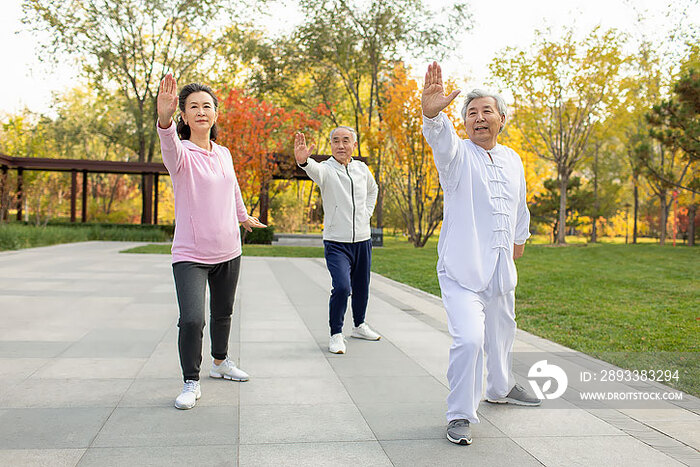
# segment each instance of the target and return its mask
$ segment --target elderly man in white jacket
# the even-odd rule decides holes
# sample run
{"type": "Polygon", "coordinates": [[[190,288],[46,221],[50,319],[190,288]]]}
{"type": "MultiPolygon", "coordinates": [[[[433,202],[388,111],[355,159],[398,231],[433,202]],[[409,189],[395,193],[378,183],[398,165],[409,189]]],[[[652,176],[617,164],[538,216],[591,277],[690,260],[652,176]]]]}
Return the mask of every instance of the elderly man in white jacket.
{"type": "Polygon", "coordinates": [[[445,197],[444,218],[439,240],[437,270],[450,333],[453,338],[447,377],[449,382],[447,439],[458,444],[471,444],[470,423],[478,423],[477,408],[481,399],[484,350],[487,356],[486,401],[522,405],[538,405],[542,402],[515,381],[511,372],[511,354],[516,331],[514,293],[517,277],[514,260],[522,256],[525,242],[530,235],[524,171],[520,157],[511,149],[497,143],[497,139],[506,122],[506,105],[500,96],[476,89],[468,94],[461,111],[469,140],[460,140],[449,118],[442,112],[461,91],[445,95],[440,66],[435,62],[429,65],[422,94],[423,134],[431,147],[445,197]]]}
{"type": "Polygon", "coordinates": [[[330,331],[329,352],[343,354],[347,351],[342,330],[347,306],[348,296],[352,295],[352,307],[354,326],[350,336],[368,340],[379,340],[380,336],[365,323],[365,317],[369,294],[371,255],[371,236],[370,221],[377,198],[378,188],[374,178],[366,164],[351,157],[357,146],[357,137],[353,128],[341,126],[331,131],[330,138],[332,157],[320,163],[309,157],[316,145],[307,148],[304,135],[297,132],[294,149],[296,162],[320,188],[323,202],[324,216],[324,252],[326,263],[332,279],[332,288],[329,304],[329,319],[330,331]]]}

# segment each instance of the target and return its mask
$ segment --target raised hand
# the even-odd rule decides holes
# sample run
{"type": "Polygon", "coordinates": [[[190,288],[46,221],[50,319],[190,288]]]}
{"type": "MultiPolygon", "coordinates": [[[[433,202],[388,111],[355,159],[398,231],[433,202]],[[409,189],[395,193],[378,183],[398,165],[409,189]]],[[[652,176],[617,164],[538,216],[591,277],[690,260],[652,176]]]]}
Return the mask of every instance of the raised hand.
{"type": "Polygon", "coordinates": [[[424,115],[429,118],[433,118],[436,116],[454,100],[461,91],[455,90],[446,96],[442,78],[441,69],[437,62],[433,62],[429,66],[425,76],[425,81],[421,99],[422,109],[424,115]]]}
{"type": "Polygon", "coordinates": [[[297,164],[304,164],[315,149],[317,145],[312,144],[310,148],[307,148],[304,133],[297,132],[295,136],[294,149],[294,154],[297,164]]]}
{"type": "Polygon", "coordinates": [[[157,105],[158,123],[161,128],[168,128],[171,123],[171,119],[178,106],[177,82],[171,73],[168,73],[163,79],[160,84],[157,100],[157,105]]]}

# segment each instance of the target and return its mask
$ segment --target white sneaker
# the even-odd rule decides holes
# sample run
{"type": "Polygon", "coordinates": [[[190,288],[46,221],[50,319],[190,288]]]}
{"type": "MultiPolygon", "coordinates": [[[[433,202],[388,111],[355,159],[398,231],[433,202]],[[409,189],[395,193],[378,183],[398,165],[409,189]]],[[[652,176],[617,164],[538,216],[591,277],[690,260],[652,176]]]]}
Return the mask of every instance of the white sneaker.
{"type": "Polygon", "coordinates": [[[201,397],[200,381],[190,380],[186,380],[181,393],[175,400],[175,407],[179,409],[185,410],[193,408],[196,405],[196,401],[201,397]]]}
{"type": "Polygon", "coordinates": [[[382,337],[369,327],[366,323],[362,323],[357,327],[353,327],[351,337],[374,341],[378,340],[382,337]]]}
{"type": "Polygon", "coordinates": [[[221,378],[241,382],[249,380],[249,375],[245,372],[237,367],[232,361],[227,358],[218,365],[212,362],[212,368],[210,371],[210,377],[215,378],[221,378]]]}
{"type": "Polygon", "coordinates": [[[336,354],[345,354],[346,350],[345,341],[344,337],[342,333],[338,333],[330,336],[329,347],[329,352],[336,354]]]}

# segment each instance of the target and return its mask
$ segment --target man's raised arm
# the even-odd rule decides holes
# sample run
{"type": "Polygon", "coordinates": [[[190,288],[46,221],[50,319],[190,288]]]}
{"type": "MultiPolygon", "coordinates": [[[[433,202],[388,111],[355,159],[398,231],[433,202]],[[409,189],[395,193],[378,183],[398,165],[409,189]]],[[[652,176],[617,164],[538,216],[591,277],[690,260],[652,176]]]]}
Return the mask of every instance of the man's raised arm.
{"type": "Polygon", "coordinates": [[[441,68],[436,61],[429,65],[425,77],[424,88],[422,92],[421,100],[423,116],[423,134],[433,151],[436,166],[438,170],[443,189],[447,190],[457,185],[461,159],[457,157],[460,140],[450,120],[441,112],[456,98],[460,91],[456,90],[446,96],[442,78],[441,68]]]}

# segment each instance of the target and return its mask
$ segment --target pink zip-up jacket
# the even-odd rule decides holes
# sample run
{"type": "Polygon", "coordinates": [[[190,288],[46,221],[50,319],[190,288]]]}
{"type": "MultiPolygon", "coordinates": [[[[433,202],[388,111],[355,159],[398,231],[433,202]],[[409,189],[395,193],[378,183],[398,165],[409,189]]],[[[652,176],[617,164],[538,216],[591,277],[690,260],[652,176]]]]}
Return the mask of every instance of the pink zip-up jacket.
{"type": "Polygon", "coordinates": [[[203,149],[188,140],[182,141],[177,137],[175,124],[171,121],[170,127],[164,130],[156,124],[160,140],[163,161],[170,174],[174,193],[175,221],[175,230],[172,248],[172,262],[190,261],[207,264],[216,264],[230,260],[242,254],[239,223],[246,221],[248,217],[234,169],[231,155],[228,149],[213,142],[211,152],[203,149]]]}

